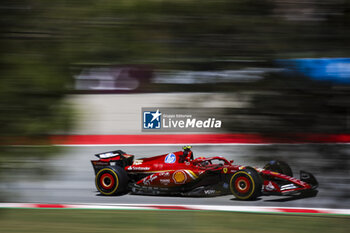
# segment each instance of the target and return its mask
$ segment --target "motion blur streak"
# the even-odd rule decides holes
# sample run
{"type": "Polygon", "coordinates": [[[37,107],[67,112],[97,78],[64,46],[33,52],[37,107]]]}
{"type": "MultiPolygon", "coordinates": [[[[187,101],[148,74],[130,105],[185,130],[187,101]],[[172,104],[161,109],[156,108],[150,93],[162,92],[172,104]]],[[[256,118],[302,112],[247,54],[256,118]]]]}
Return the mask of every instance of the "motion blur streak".
{"type": "Polygon", "coordinates": [[[109,145],[138,144],[174,144],[212,144],[263,144],[286,143],[292,144],[293,143],[297,144],[304,143],[350,143],[350,135],[348,134],[331,135],[325,134],[309,134],[291,135],[285,134],[278,137],[264,137],[259,134],[250,134],[190,134],[180,135],[172,134],[150,135],[81,135],[59,136],[51,136],[51,142],[56,145],[100,145],[98,144],[106,145],[111,144],[109,145]]]}
{"type": "MultiPolygon", "coordinates": [[[[116,148],[92,147],[55,147],[56,139],[75,142],[77,134],[82,140],[98,142],[107,135],[117,135],[115,140],[122,140],[120,135],[148,135],[141,131],[141,107],[182,107],[192,111],[194,107],[213,108],[224,108],[220,116],[224,127],[214,134],[233,134],[234,140],[243,139],[250,142],[272,137],[275,142],[333,142],[316,144],[226,145],[198,145],[199,153],[218,154],[259,164],[272,159],[283,159],[299,170],[305,166],[320,180],[320,192],[317,198],[304,200],[260,200],[247,205],[309,206],[315,207],[324,206],[342,208],[349,205],[349,145],[337,143],[347,141],[350,130],[350,74],[349,70],[350,38],[350,1],[346,0],[293,0],[90,0],[64,1],[60,0],[2,0],[0,4],[0,115],[0,201],[64,203],[83,201],[100,203],[137,201],[152,203],[153,197],[117,196],[111,198],[96,196],[92,171],[88,163],[94,153],[116,148]],[[42,145],[39,147],[7,146],[6,145],[42,145]]],[[[270,220],[263,217],[250,217],[231,214],[224,224],[220,213],[205,214],[196,222],[195,214],[183,216],[142,214],[115,216],[100,213],[102,221],[83,212],[77,212],[73,219],[79,219],[86,228],[70,224],[78,231],[122,228],[124,233],[136,229],[128,225],[135,216],[147,232],[179,230],[180,225],[194,231],[230,231],[242,222],[248,227],[238,230],[268,232],[278,223],[277,232],[343,231],[346,227],[343,220],[325,221],[318,219],[296,219],[297,225],[289,219],[270,220]],[[300,228],[287,229],[296,225],[300,228]],[[215,221],[215,227],[208,225],[215,221]]],[[[31,227],[33,232],[44,231],[38,225],[56,232],[69,231],[57,222],[67,216],[24,214],[11,210],[2,223],[4,231],[26,231],[20,227],[31,227]],[[37,224],[37,218],[47,223],[37,224]],[[11,221],[11,212],[15,216],[11,221]]],[[[148,156],[178,150],[170,145],[126,147],[132,153],[148,156]]],[[[193,202],[231,205],[235,200],[212,199],[158,198],[158,202],[173,203],[193,202]]],[[[199,136],[171,136],[162,142],[174,140],[186,144],[197,142],[199,136]]],[[[226,137],[212,136],[217,143],[228,142],[226,137]]]]}

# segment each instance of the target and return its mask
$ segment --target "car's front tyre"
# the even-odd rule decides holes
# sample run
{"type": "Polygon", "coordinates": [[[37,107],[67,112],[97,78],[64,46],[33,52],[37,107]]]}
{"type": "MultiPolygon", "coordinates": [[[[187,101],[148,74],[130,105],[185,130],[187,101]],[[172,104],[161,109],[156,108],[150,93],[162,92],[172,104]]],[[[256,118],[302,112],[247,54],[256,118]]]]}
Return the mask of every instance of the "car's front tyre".
{"type": "Polygon", "coordinates": [[[253,200],[257,198],[257,197],[261,195],[262,184],[262,180],[260,176],[256,170],[252,168],[248,167],[235,173],[234,173],[230,180],[230,188],[231,192],[237,199],[242,200],[253,200]]]}

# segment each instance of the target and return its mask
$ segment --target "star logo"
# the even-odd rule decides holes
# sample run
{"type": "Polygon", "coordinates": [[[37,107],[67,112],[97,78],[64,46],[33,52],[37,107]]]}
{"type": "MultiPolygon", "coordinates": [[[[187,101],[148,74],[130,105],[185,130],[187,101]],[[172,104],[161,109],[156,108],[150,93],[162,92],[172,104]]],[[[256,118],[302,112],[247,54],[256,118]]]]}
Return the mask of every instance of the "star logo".
{"type": "Polygon", "coordinates": [[[161,113],[158,108],[156,111],[144,111],[143,114],[143,128],[146,129],[160,129],[161,127],[161,117],[162,113],[161,113]]]}
{"type": "Polygon", "coordinates": [[[153,117],[151,121],[152,122],[157,119],[158,122],[159,120],[159,116],[161,116],[161,112],[160,114],[159,109],[157,109],[156,113],[151,113],[151,114],[153,117]]]}

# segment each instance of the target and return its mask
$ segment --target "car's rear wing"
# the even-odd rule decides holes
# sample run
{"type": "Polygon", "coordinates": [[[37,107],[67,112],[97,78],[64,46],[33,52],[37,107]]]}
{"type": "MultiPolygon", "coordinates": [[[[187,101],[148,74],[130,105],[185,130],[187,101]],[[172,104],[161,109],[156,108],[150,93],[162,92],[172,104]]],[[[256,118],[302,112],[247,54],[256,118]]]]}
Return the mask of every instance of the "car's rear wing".
{"type": "Polygon", "coordinates": [[[122,155],[127,154],[124,151],[120,150],[117,150],[113,151],[106,152],[95,154],[95,156],[101,159],[106,159],[111,158],[122,155]]]}
{"type": "Polygon", "coordinates": [[[96,154],[94,155],[100,159],[98,160],[91,160],[91,162],[96,174],[101,169],[107,166],[118,166],[123,168],[125,167],[133,164],[134,156],[132,155],[126,154],[124,151],[120,150],[114,150],[116,151],[105,152],[96,154]]]}

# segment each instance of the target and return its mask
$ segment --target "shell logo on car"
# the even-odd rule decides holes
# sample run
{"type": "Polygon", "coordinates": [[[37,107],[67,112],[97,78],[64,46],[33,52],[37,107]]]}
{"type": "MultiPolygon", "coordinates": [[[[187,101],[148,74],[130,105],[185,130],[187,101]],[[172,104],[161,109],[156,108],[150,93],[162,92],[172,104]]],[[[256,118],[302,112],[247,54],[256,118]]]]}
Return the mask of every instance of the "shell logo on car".
{"type": "Polygon", "coordinates": [[[175,173],[174,171],[173,178],[174,182],[177,184],[181,184],[186,183],[184,182],[188,179],[187,178],[186,174],[182,171],[176,171],[175,173]]]}

